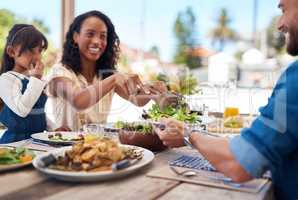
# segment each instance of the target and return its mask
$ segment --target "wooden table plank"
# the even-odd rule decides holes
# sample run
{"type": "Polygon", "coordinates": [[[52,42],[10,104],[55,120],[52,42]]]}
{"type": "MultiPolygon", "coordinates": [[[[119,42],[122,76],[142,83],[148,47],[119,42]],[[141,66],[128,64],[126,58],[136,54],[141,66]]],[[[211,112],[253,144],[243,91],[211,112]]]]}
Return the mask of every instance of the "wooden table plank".
{"type": "Polygon", "coordinates": [[[98,183],[80,184],[80,185],[56,194],[55,194],[43,199],[50,200],[61,199],[65,200],[84,199],[96,199],[100,197],[104,197],[110,200],[125,199],[155,199],[164,194],[181,183],[174,181],[161,179],[157,179],[146,177],[145,174],[149,171],[157,168],[167,163],[167,152],[162,152],[164,153],[157,154],[155,159],[152,164],[136,173],[129,176],[125,178],[114,180],[109,181],[102,183],[98,183]]]}
{"type": "Polygon", "coordinates": [[[167,192],[179,184],[178,182],[170,181],[159,179],[154,179],[148,178],[144,176],[133,176],[126,179],[121,179],[100,184],[101,183],[87,184],[80,184],[80,185],[64,191],[57,193],[46,198],[43,199],[48,200],[52,200],[61,199],[65,200],[84,199],[84,200],[103,199],[115,200],[122,199],[155,199],[160,196],[167,192]]]}
{"type": "MultiPolygon", "coordinates": [[[[54,180],[48,179],[47,180],[47,181],[42,182],[31,185],[25,188],[20,189],[20,190],[9,193],[0,197],[1,200],[18,200],[23,199],[34,200],[38,200],[43,198],[60,192],[70,188],[78,184],[59,182],[54,180]]],[[[72,196],[73,198],[73,193],[72,196]]]]}
{"type": "Polygon", "coordinates": [[[164,195],[159,198],[159,200],[169,200],[173,199],[186,200],[240,200],[238,199],[245,200],[270,200],[274,199],[273,196],[272,184],[268,183],[264,186],[263,190],[259,193],[253,194],[255,193],[247,193],[243,192],[226,190],[217,188],[209,187],[198,185],[183,183],[173,189],[164,195]]]}
{"type": "Polygon", "coordinates": [[[0,184],[1,187],[0,192],[0,198],[1,200],[1,196],[10,193],[12,193],[37,184],[46,180],[46,177],[39,174],[34,170],[32,166],[29,166],[24,168],[13,171],[9,171],[5,173],[1,173],[0,184]]]}
{"type": "Polygon", "coordinates": [[[134,174],[124,178],[102,182],[88,183],[69,183],[47,178],[39,173],[31,167],[17,170],[18,171],[1,174],[0,183],[1,187],[0,194],[0,199],[8,200],[25,199],[31,200],[44,199],[48,200],[57,199],[73,200],[78,199],[153,199],[226,199],[243,199],[247,200],[254,199],[269,199],[266,197],[270,196],[271,185],[266,186],[267,188],[257,195],[255,194],[244,193],[190,184],[182,183],[178,181],[152,178],[146,177],[146,173],[161,167],[167,165],[168,161],[176,158],[183,154],[187,154],[191,155],[194,151],[187,148],[182,148],[178,149],[173,149],[162,152],[156,155],[156,157],[152,164],[134,174]]]}
{"type": "Polygon", "coordinates": [[[100,196],[109,198],[110,199],[129,199],[133,198],[144,199],[153,199],[159,197],[179,184],[179,182],[160,179],[154,179],[146,177],[145,174],[150,170],[158,167],[162,165],[166,162],[166,156],[156,156],[156,158],[151,165],[125,178],[99,183],[82,183],[74,184],[48,179],[33,169],[28,171],[28,175],[21,171],[15,174],[17,175],[10,174],[1,181],[11,181],[11,184],[7,185],[7,189],[0,194],[0,199],[14,200],[15,199],[26,199],[30,200],[41,199],[72,199],[70,200],[79,199],[95,199],[100,196]],[[17,185],[16,181],[20,176],[25,184],[13,189],[13,183],[17,185]]]}

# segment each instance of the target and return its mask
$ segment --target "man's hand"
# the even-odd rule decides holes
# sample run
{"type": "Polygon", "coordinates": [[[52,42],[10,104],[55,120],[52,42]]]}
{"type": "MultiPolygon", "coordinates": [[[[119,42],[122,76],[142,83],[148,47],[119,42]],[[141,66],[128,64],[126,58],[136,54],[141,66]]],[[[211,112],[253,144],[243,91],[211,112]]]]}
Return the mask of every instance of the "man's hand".
{"type": "Polygon", "coordinates": [[[155,130],[159,137],[163,142],[163,144],[171,148],[184,146],[184,128],[185,124],[174,119],[161,119],[160,123],[164,125],[165,125],[164,130],[159,129],[161,128],[156,127],[155,130]]]}

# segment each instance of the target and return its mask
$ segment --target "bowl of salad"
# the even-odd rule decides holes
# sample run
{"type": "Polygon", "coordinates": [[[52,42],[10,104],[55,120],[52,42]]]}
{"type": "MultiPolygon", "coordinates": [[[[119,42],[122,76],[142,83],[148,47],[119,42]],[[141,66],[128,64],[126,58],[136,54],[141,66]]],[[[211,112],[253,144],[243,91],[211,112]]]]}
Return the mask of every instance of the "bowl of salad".
{"type": "Polygon", "coordinates": [[[148,149],[152,151],[161,151],[165,149],[166,149],[166,147],[159,138],[155,131],[154,130],[153,126],[151,123],[143,122],[117,122],[116,125],[119,130],[118,132],[119,140],[122,144],[126,144],[131,145],[142,147],[148,149]]]}
{"type": "Polygon", "coordinates": [[[148,120],[154,121],[158,121],[162,118],[172,118],[185,123],[186,124],[192,124],[192,125],[196,124],[200,124],[202,121],[200,117],[201,113],[198,111],[194,111],[190,110],[188,105],[184,102],[179,102],[179,104],[175,106],[166,106],[162,108],[157,104],[153,104],[151,108],[147,111],[143,111],[142,118],[148,120]]]}

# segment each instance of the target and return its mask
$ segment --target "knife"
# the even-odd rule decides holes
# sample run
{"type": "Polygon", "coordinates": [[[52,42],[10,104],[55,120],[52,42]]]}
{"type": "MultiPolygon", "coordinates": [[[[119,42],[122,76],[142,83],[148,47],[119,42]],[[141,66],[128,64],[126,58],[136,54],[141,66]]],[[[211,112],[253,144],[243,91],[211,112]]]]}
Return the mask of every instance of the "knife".
{"type": "Polygon", "coordinates": [[[113,172],[121,170],[129,167],[137,163],[140,159],[125,159],[123,160],[112,164],[112,170],[113,172]]]}
{"type": "Polygon", "coordinates": [[[49,154],[49,155],[42,157],[37,164],[39,167],[43,168],[47,167],[52,164],[56,162],[57,159],[56,158],[53,154],[49,154]]]}

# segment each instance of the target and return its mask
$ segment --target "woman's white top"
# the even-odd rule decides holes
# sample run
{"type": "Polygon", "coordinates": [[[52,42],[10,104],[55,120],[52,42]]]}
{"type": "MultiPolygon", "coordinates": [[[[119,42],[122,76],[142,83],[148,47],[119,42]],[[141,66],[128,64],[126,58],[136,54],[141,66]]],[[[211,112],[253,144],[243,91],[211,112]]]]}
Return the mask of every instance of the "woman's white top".
{"type": "MultiPolygon", "coordinates": [[[[69,127],[71,130],[76,131],[80,129],[84,124],[91,123],[106,123],[107,118],[111,107],[112,98],[115,90],[112,90],[101,99],[94,105],[85,110],[77,110],[67,101],[60,97],[55,97],[50,95],[46,104],[47,124],[49,130],[54,130],[60,127],[65,126],[69,127]]],[[[71,69],[59,63],[52,67],[47,78],[48,82],[54,78],[59,77],[63,77],[68,78],[73,81],[73,86],[81,89],[85,88],[89,86],[87,81],[84,76],[75,74],[71,69]]],[[[92,84],[101,80],[99,78],[95,77],[92,84]]]]}
{"type": "Polygon", "coordinates": [[[34,77],[28,77],[23,74],[12,71],[7,71],[9,72],[3,73],[0,77],[0,97],[5,104],[16,114],[21,117],[25,117],[29,114],[45,88],[46,82],[34,77]],[[26,90],[22,94],[22,84],[21,79],[23,79],[26,78],[29,80],[26,90]]]}

